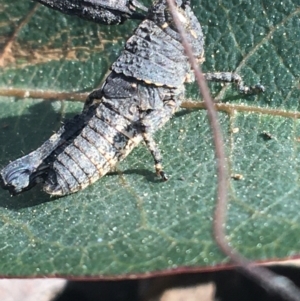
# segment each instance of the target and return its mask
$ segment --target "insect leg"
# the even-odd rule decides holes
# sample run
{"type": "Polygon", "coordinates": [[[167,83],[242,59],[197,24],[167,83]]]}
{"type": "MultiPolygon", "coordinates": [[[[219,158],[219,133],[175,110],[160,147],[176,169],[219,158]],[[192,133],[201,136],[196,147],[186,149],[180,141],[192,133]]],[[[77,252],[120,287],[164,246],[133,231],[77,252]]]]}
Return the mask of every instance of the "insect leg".
{"type": "Polygon", "coordinates": [[[145,12],[147,11],[147,8],[136,0],[131,1],[125,0],[80,0],[34,0],[50,8],[61,12],[65,14],[74,15],[87,20],[102,24],[112,25],[113,24],[120,24],[129,19],[136,19],[141,20],[145,19],[145,15],[137,12],[136,11],[137,8],[145,12]]]}
{"type": "Polygon", "coordinates": [[[163,181],[167,181],[168,178],[162,167],[162,156],[158,146],[153,138],[152,133],[165,124],[172,116],[178,108],[180,104],[179,98],[178,101],[170,100],[165,103],[163,108],[150,111],[141,121],[141,125],[142,135],[145,143],[150,152],[154,158],[156,174],[160,176],[163,181]]]}
{"type": "Polygon", "coordinates": [[[144,141],[147,147],[151,153],[154,159],[155,165],[156,174],[160,176],[161,177],[163,181],[167,181],[169,179],[163,169],[162,164],[162,156],[157,144],[153,138],[151,133],[147,132],[146,128],[144,128],[145,130],[142,134],[144,141]]]}
{"type": "Polygon", "coordinates": [[[230,72],[216,72],[212,73],[204,73],[204,77],[205,77],[207,81],[211,81],[224,82],[237,84],[236,85],[240,93],[247,94],[252,94],[256,93],[263,92],[265,91],[265,87],[263,85],[259,84],[252,86],[246,86],[243,81],[240,75],[230,72]]]}

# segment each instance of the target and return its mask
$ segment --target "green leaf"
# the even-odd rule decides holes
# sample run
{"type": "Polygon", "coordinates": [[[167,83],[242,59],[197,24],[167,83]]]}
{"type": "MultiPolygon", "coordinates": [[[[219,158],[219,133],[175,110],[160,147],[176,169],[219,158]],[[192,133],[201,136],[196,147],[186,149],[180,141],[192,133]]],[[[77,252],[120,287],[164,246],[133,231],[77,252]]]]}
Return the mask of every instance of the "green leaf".
{"type": "MultiPolygon", "coordinates": [[[[168,182],[162,183],[154,174],[152,158],[143,145],[139,146],[118,166],[117,170],[81,192],[61,198],[51,198],[38,187],[16,197],[10,197],[6,191],[0,190],[0,275],[7,276],[103,276],[112,277],[155,272],[178,268],[182,270],[199,269],[225,264],[227,259],[217,248],[212,235],[213,212],[216,194],[216,177],[214,151],[205,110],[182,110],[156,135],[164,157],[164,168],[172,176],[168,182]]],[[[230,181],[227,232],[230,242],[240,253],[255,261],[280,259],[299,254],[300,244],[298,237],[300,228],[299,177],[299,136],[300,62],[299,57],[300,41],[299,0],[287,0],[283,2],[266,1],[212,1],[204,0],[193,7],[203,27],[206,38],[206,61],[202,68],[206,71],[236,71],[243,76],[247,84],[263,83],[267,92],[256,96],[241,96],[230,86],[222,87],[218,84],[211,85],[213,96],[223,102],[223,110],[219,115],[227,151],[230,174],[242,175],[243,179],[230,181]]],[[[11,88],[11,92],[1,98],[0,124],[1,166],[37,148],[60,126],[63,118],[69,118],[81,110],[82,103],[39,100],[11,96],[18,88],[28,92],[36,90],[60,92],[89,92],[99,85],[137,23],[131,20],[120,26],[99,26],[74,17],[66,16],[31,2],[2,0],[0,4],[1,63],[0,92],[11,88]]],[[[186,99],[201,100],[196,85],[188,85],[186,99]]]]}

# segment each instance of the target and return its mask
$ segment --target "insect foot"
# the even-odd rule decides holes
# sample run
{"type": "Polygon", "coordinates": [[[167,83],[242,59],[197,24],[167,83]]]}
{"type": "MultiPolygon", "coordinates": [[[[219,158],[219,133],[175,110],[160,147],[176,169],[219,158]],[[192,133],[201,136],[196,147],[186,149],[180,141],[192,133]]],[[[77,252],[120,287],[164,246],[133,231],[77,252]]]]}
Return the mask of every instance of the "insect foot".
{"type": "MultiPolygon", "coordinates": [[[[136,29],[133,34],[126,42],[123,52],[112,66],[111,71],[100,89],[93,91],[88,97],[81,114],[68,122],[36,151],[13,162],[3,169],[0,174],[3,188],[9,190],[13,195],[29,189],[41,181],[47,193],[60,196],[76,192],[85,188],[106,174],[128,155],[140,142],[144,141],[154,160],[156,173],[164,180],[168,180],[162,165],[162,157],[158,146],[153,138],[153,134],[169,120],[179,108],[185,97],[185,83],[193,81],[194,75],[177,30],[173,22],[166,0],[157,0],[148,10],[146,18],[136,29]]],[[[186,38],[192,47],[194,55],[199,62],[204,62],[204,36],[199,22],[191,9],[190,1],[176,0],[176,8],[179,15],[179,19],[186,32],[186,38]]],[[[228,72],[206,74],[207,79],[236,83],[241,93],[263,91],[263,86],[251,87],[245,86],[239,76],[228,72]]],[[[112,8],[111,3],[117,3],[113,1],[97,1],[100,8],[112,8]]],[[[126,4],[136,5],[137,1],[118,1],[121,6],[128,8],[126,4]]],[[[95,3],[91,0],[84,2],[95,3]]]]}
{"type": "Polygon", "coordinates": [[[137,1],[135,0],[84,0],[86,1],[78,0],[35,0],[46,6],[59,11],[65,14],[74,15],[78,16],[81,18],[89,20],[97,23],[110,25],[123,23],[127,19],[143,19],[146,17],[144,15],[136,12],[136,8],[146,12],[147,8],[137,1]]]}

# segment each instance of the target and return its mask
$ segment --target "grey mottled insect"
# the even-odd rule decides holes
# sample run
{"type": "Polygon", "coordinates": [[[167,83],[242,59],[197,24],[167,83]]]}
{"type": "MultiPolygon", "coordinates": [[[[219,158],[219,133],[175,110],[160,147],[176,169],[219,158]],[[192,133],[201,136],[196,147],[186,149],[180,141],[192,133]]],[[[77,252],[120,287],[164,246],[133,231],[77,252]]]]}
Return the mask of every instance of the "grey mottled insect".
{"type": "Polygon", "coordinates": [[[147,8],[137,1],[135,0],[34,0],[41,3],[46,6],[59,11],[66,14],[75,15],[88,20],[103,24],[108,24],[110,25],[123,23],[126,19],[130,18],[135,19],[144,19],[144,15],[137,13],[135,9],[140,9],[146,12],[147,8]]]}
{"type": "MultiPolygon", "coordinates": [[[[148,11],[146,19],[140,24],[127,42],[123,52],[111,68],[111,72],[100,89],[91,93],[86,102],[82,113],[66,124],[37,150],[11,163],[1,171],[1,177],[2,187],[9,190],[11,194],[17,194],[29,189],[37,183],[43,183],[45,192],[54,195],[65,195],[83,189],[110,171],[118,162],[122,160],[143,140],[154,158],[156,172],[164,180],[168,180],[161,164],[162,158],[159,150],[152,136],[155,131],[163,126],[179,108],[184,98],[184,82],[193,81],[194,76],[180,40],[180,37],[173,22],[165,0],[158,0],[148,11]]],[[[188,39],[193,49],[194,55],[201,64],[204,60],[204,38],[201,27],[190,7],[190,1],[176,0],[177,9],[188,39]]],[[[240,92],[245,93],[251,93],[265,90],[262,86],[246,87],[239,76],[233,73],[224,72],[222,73],[209,73],[205,75],[208,80],[212,80],[236,83],[240,92]]]]}

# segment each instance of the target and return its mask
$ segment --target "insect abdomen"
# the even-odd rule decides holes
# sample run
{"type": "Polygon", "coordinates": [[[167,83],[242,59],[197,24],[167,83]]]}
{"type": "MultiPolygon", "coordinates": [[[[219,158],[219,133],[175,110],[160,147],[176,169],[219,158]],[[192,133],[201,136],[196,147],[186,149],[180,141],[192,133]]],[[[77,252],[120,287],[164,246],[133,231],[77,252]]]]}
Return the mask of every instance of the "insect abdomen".
{"type": "Polygon", "coordinates": [[[45,182],[44,190],[49,194],[58,195],[63,195],[75,192],[84,188],[93,183],[112,169],[116,164],[127,156],[131,150],[143,139],[131,121],[125,118],[119,113],[113,110],[104,102],[99,105],[95,110],[95,115],[91,118],[78,136],[68,145],[62,149],[57,149],[53,155],[55,159],[49,169],[48,176],[45,182]]]}

